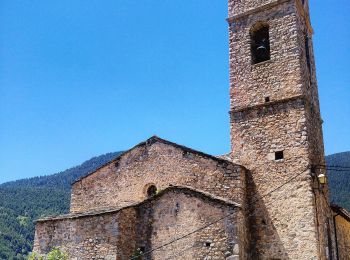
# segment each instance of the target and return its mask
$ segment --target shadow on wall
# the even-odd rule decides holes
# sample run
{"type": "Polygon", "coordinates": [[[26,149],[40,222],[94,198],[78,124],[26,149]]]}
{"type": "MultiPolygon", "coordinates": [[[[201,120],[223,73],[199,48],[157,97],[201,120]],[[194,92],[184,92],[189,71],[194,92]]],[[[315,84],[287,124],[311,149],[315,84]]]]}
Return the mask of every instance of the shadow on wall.
{"type": "Polygon", "coordinates": [[[251,174],[247,174],[248,212],[248,223],[249,227],[248,229],[250,244],[248,251],[251,253],[250,258],[253,259],[260,259],[267,256],[271,259],[291,259],[288,255],[287,251],[284,246],[281,240],[277,230],[274,225],[261,194],[258,193],[257,189],[251,174]]]}

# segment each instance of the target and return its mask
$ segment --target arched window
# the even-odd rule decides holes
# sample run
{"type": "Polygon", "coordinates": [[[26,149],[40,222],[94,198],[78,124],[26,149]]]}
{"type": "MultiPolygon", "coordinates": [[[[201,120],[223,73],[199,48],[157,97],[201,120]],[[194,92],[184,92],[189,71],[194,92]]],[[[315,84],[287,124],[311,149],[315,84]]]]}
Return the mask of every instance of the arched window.
{"type": "Polygon", "coordinates": [[[253,26],[250,32],[251,40],[251,44],[252,64],[254,64],[259,63],[265,61],[270,60],[270,50],[269,29],[269,25],[265,23],[259,22],[253,26]]]}
{"type": "Polygon", "coordinates": [[[154,185],[152,185],[148,187],[147,190],[147,196],[150,197],[155,196],[157,193],[157,187],[154,185]]]}

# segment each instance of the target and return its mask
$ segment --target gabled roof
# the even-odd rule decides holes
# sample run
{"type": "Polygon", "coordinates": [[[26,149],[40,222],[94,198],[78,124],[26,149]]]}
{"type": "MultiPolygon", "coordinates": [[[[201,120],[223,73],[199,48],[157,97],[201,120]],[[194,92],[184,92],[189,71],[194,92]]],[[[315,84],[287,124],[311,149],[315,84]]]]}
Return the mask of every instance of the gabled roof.
{"type": "Polygon", "coordinates": [[[332,203],[331,208],[333,211],[334,212],[346,219],[346,220],[350,222],[350,214],[347,210],[342,207],[335,204],[333,204],[332,203]]]}
{"type": "MultiPolygon", "coordinates": [[[[202,157],[216,161],[222,164],[233,164],[232,162],[228,160],[218,157],[204,153],[200,151],[195,150],[182,145],[177,144],[161,138],[157,136],[152,136],[152,137],[138,144],[132,148],[122,153],[117,157],[113,160],[103,165],[94,171],[78,179],[72,183],[72,185],[78,182],[91,175],[102,168],[112,163],[114,163],[118,161],[121,157],[133,150],[139,147],[146,146],[150,146],[155,143],[161,143],[169,145],[180,149],[184,151],[185,152],[194,154],[199,156],[202,157]]],[[[236,164],[234,164],[243,168],[245,168],[243,166],[236,164]]]]}
{"type": "Polygon", "coordinates": [[[228,200],[224,198],[213,195],[204,191],[185,186],[170,186],[149,198],[147,198],[143,201],[131,204],[126,206],[120,207],[105,208],[103,209],[93,211],[81,213],[71,213],[64,215],[47,217],[45,218],[36,220],[36,222],[42,222],[59,220],[70,219],[74,219],[95,216],[111,213],[115,213],[124,209],[136,207],[140,206],[150,201],[156,200],[166,193],[173,191],[178,191],[185,194],[189,194],[198,197],[200,197],[219,204],[224,205],[230,206],[234,208],[241,208],[241,205],[233,201],[228,200]]]}

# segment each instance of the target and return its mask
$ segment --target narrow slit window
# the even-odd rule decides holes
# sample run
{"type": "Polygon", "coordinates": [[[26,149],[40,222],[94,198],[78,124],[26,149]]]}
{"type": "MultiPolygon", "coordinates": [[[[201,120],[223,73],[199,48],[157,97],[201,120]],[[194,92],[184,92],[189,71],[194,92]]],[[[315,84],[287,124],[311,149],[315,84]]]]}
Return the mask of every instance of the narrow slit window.
{"type": "Polygon", "coordinates": [[[310,55],[309,38],[308,36],[307,36],[305,36],[305,50],[306,58],[307,66],[310,72],[311,68],[310,55]]]}
{"type": "Polygon", "coordinates": [[[309,72],[311,73],[311,68],[310,55],[309,40],[308,36],[306,36],[305,39],[305,46],[306,60],[309,72]]]}
{"type": "Polygon", "coordinates": [[[252,63],[255,64],[265,61],[270,60],[270,46],[269,31],[269,27],[267,24],[263,24],[259,23],[253,27],[250,34],[251,36],[251,47],[252,59],[252,63]]]}
{"type": "Polygon", "coordinates": [[[275,160],[280,160],[284,159],[284,152],[282,151],[278,151],[276,152],[275,153],[275,160]]]}
{"type": "Polygon", "coordinates": [[[266,103],[270,102],[270,97],[265,97],[265,101],[266,103]]]}

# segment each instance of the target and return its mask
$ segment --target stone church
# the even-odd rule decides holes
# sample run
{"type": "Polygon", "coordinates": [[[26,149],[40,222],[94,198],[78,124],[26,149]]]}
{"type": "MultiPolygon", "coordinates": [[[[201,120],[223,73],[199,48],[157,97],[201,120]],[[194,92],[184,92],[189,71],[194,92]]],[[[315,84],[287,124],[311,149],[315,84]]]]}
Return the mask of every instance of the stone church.
{"type": "Polygon", "coordinates": [[[230,114],[231,152],[224,156],[212,156],[154,136],[125,152],[117,158],[72,185],[70,214],[38,220],[36,226],[34,251],[41,254],[47,253],[54,247],[58,247],[69,254],[69,259],[107,259],[111,260],[148,259],[224,259],[228,260],[241,259],[339,259],[332,212],[329,206],[328,189],[326,180],[323,138],[312,41],[313,30],[311,26],[307,0],[228,0],[230,78],[230,114]]]}

